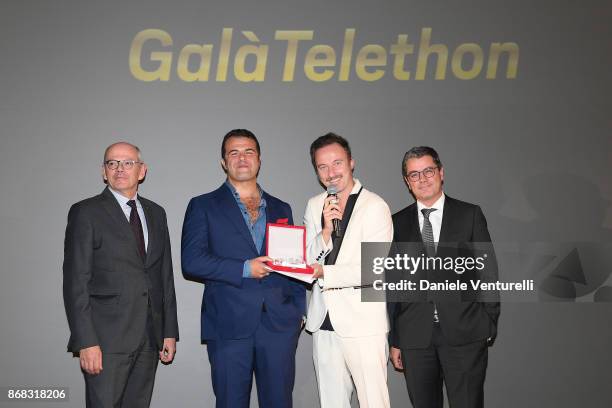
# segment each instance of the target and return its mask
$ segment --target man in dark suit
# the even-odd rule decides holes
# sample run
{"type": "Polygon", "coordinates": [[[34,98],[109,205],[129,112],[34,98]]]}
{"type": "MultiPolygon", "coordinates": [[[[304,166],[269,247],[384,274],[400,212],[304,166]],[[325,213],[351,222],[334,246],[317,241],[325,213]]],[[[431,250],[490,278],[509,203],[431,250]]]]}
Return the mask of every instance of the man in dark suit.
{"type": "Polygon", "coordinates": [[[86,383],[86,407],[148,407],[150,403],[158,360],[166,364],[173,361],[178,337],[178,327],[170,243],[165,211],[155,203],[137,195],[138,185],[145,178],[147,167],[141,160],[139,148],[128,143],[120,142],[107,147],[101,173],[108,186],[101,194],[74,204],[69,212],[65,238],[63,294],[66,312],[71,334],[67,350],[79,356],[86,383]]]}
{"type": "Polygon", "coordinates": [[[266,223],[284,222],[292,224],[292,213],[289,205],[263,191],[256,181],[260,166],[260,146],[254,134],[246,129],[235,129],[226,134],[222,142],[221,165],[227,175],[225,183],[212,192],[193,198],[188,205],[183,226],[182,245],[182,267],[185,278],[205,283],[201,319],[201,340],[206,343],[211,368],[213,389],[216,397],[216,407],[239,408],[249,406],[253,372],[256,379],[259,406],[269,408],[291,408],[295,371],[295,353],[305,307],[305,287],[300,283],[270,271],[264,262],[271,259],[265,256],[266,223]]]}
{"type": "MultiPolygon", "coordinates": [[[[488,297],[472,290],[451,291],[434,294],[427,291],[412,294],[401,302],[389,303],[391,361],[396,368],[404,371],[410,398],[414,408],[443,408],[443,384],[446,384],[450,408],[471,408],[484,407],[484,384],[488,357],[487,350],[496,337],[500,306],[495,293],[490,293],[488,297]]],[[[429,257],[456,260],[480,257],[485,266],[479,273],[467,272],[457,267],[453,270],[421,270],[410,276],[414,279],[438,282],[477,279],[488,282],[497,280],[497,267],[486,220],[479,206],[454,199],[445,195],[443,191],[444,169],[436,151],[429,147],[414,147],[405,154],[402,165],[404,179],[416,202],[393,215],[395,250],[418,258],[423,252],[429,257]]]]}

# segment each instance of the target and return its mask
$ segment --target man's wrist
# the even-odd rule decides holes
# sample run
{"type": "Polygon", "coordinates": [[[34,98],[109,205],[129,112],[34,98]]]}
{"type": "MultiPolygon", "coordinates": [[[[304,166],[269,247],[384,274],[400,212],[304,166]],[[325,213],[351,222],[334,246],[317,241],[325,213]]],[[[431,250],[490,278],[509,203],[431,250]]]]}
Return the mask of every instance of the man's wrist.
{"type": "Polygon", "coordinates": [[[324,230],[326,229],[322,230],[321,237],[323,241],[324,245],[328,245],[331,239],[331,230],[324,230]]]}

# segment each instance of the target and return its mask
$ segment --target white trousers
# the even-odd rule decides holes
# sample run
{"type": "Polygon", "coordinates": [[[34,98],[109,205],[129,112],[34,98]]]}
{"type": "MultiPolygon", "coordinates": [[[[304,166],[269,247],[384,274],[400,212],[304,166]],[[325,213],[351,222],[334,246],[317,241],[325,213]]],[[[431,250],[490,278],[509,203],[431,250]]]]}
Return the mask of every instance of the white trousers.
{"type": "Polygon", "coordinates": [[[386,334],[363,337],[340,337],[333,331],[319,330],[313,333],[313,357],[319,392],[321,408],[350,408],[350,401],[354,382],[357,393],[360,408],[390,408],[387,380],[388,347],[386,334]]]}

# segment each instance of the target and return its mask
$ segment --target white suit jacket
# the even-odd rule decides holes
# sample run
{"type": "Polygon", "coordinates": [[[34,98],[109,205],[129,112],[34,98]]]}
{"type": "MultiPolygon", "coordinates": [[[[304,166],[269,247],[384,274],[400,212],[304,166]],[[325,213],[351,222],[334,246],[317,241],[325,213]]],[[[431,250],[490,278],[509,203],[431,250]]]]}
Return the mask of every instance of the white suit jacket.
{"type": "MultiPolygon", "coordinates": [[[[318,331],[328,311],[335,332],[342,337],[359,337],[387,333],[389,328],[385,302],[361,302],[361,290],[352,287],[361,285],[361,242],[392,242],[393,226],[389,207],[381,197],[363,188],[355,204],[335,265],[324,265],[324,277],[314,282],[307,315],[306,329],[311,332],[318,331]],[[345,288],[338,290],[325,290],[330,288],[345,288]]],[[[307,260],[309,264],[317,262],[323,265],[325,257],[332,249],[332,240],[326,246],[322,237],[321,217],[323,205],[328,193],[324,192],[308,200],[304,220],[307,236],[307,260]]],[[[355,179],[355,184],[351,194],[357,193],[362,186],[359,180],[355,179]]]]}

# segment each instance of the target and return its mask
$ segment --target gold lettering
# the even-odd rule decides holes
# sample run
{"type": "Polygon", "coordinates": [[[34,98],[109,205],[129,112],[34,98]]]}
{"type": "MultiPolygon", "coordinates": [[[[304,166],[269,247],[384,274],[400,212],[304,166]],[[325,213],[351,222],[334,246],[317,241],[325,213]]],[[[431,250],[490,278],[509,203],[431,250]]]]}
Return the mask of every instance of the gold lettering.
{"type": "Polygon", "coordinates": [[[305,60],[304,71],[307,78],[315,82],[321,82],[326,81],[332,78],[334,74],[334,70],[328,69],[324,69],[318,72],[316,68],[323,67],[333,67],[336,63],[336,57],[334,49],[332,47],[325,45],[315,45],[307,52],[305,60]],[[318,57],[322,55],[322,59],[318,57]]]}
{"type": "Polygon", "coordinates": [[[355,29],[350,28],[345,30],[344,44],[341,56],[341,60],[339,76],[338,81],[348,81],[350,73],[350,67],[351,61],[354,42],[355,33],[355,29]]]}
{"type": "Polygon", "coordinates": [[[483,56],[483,52],[479,45],[472,43],[461,44],[454,52],[451,62],[451,68],[454,75],[459,79],[464,80],[468,80],[476,78],[482,70],[484,57],[483,56]],[[473,54],[474,58],[471,69],[463,69],[463,58],[466,53],[470,53],[473,54]]]}
{"type": "Polygon", "coordinates": [[[446,69],[448,57],[448,49],[445,45],[441,44],[430,45],[431,35],[432,28],[427,27],[422,29],[417,62],[416,80],[423,80],[425,78],[429,56],[432,54],[437,54],[437,63],[435,77],[436,80],[441,80],[445,79],[446,69]]]}
{"type": "Polygon", "coordinates": [[[414,45],[407,43],[408,35],[402,34],[397,37],[397,43],[393,44],[390,49],[390,54],[395,55],[394,62],[393,74],[396,79],[401,80],[410,80],[410,71],[404,70],[405,59],[406,55],[413,54],[414,50],[414,45]]]}
{"type": "MultiPolygon", "coordinates": [[[[380,80],[385,76],[389,59],[393,59],[392,70],[394,80],[405,81],[412,79],[425,80],[428,74],[436,80],[445,80],[450,61],[450,70],[455,78],[462,80],[471,80],[483,75],[488,79],[496,79],[499,70],[506,79],[513,79],[517,77],[520,50],[517,42],[469,43],[459,43],[457,47],[449,50],[449,45],[442,43],[432,43],[432,27],[422,27],[419,41],[411,43],[407,34],[398,34],[396,41],[387,46],[368,44],[359,49],[354,55],[356,28],[345,28],[342,49],[328,45],[320,44],[307,48],[304,58],[304,75],[313,82],[326,82],[336,77],[339,82],[348,82],[354,69],[357,79],[370,82],[380,80]]],[[[262,44],[253,31],[240,31],[248,42],[233,50],[233,28],[223,27],[221,34],[218,53],[212,44],[186,44],[176,56],[176,74],[179,79],[186,82],[227,81],[230,64],[233,64],[233,75],[239,82],[262,82],[266,80],[268,58],[270,50],[269,44],[262,44]],[[216,69],[214,79],[210,79],[212,69],[216,69]]],[[[129,67],[131,75],[138,80],[147,82],[160,81],[169,82],[174,63],[173,39],[169,33],[160,29],[145,29],[135,34],[129,49],[129,67]]],[[[283,65],[282,82],[294,81],[300,41],[313,41],[314,30],[275,30],[274,40],[287,41],[283,65]]]]}
{"type": "MultiPolygon", "coordinates": [[[[234,64],[234,74],[237,79],[242,82],[249,82],[254,81],[259,82],[264,81],[266,69],[268,52],[268,45],[258,45],[248,44],[239,48],[236,54],[234,64]],[[247,72],[245,68],[248,55],[254,55],[256,59],[256,64],[255,69],[251,72],[247,72]]],[[[253,32],[249,31],[243,31],[243,35],[250,41],[255,42],[259,42],[259,40],[253,32]]]]}
{"type": "Polygon", "coordinates": [[[366,68],[384,66],[387,64],[387,57],[385,48],[379,45],[370,44],[363,47],[358,53],[356,61],[356,73],[359,78],[365,81],[375,81],[380,79],[384,76],[385,72],[383,69],[377,69],[370,71],[366,68]],[[374,57],[370,58],[370,54],[374,54],[374,57]]]}
{"type": "Polygon", "coordinates": [[[298,42],[302,40],[313,40],[313,30],[305,31],[289,31],[277,30],[275,33],[275,40],[285,40],[288,42],[284,65],[282,81],[285,82],[289,82],[293,81],[294,77],[297,54],[298,46],[298,42]]]}
{"type": "Polygon", "coordinates": [[[211,63],[212,45],[208,44],[209,45],[188,44],[182,49],[177,62],[177,74],[180,79],[187,82],[191,82],[198,81],[203,82],[209,80],[209,75],[211,63]],[[189,71],[189,60],[192,55],[197,55],[200,60],[198,71],[194,72],[189,71]]]}
{"type": "Polygon", "coordinates": [[[169,80],[172,61],[172,52],[167,52],[156,51],[151,53],[150,60],[160,62],[159,67],[153,71],[147,71],[142,68],[141,63],[142,51],[144,43],[149,40],[158,40],[162,45],[167,47],[172,45],[172,38],[167,32],[157,29],[147,29],[139,32],[134,38],[130,47],[129,60],[129,65],[131,73],[135,78],[142,81],[149,82],[158,80],[165,81],[169,80]]]}
{"type": "Polygon", "coordinates": [[[511,42],[506,43],[491,43],[490,52],[486,76],[487,79],[495,79],[497,74],[498,64],[501,53],[504,52],[508,54],[508,58],[506,74],[506,79],[515,79],[517,75],[519,55],[519,47],[517,43],[511,42]]]}
{"type": "Polygon", "coordinates": [[[221,82],[225,82],[227,78],[227,74],[229,62],[229,58],[233,29],[231,28],[223,28],[222,33],[222,41],[220,46],[216,77],[216,81],[221,82]]]}

